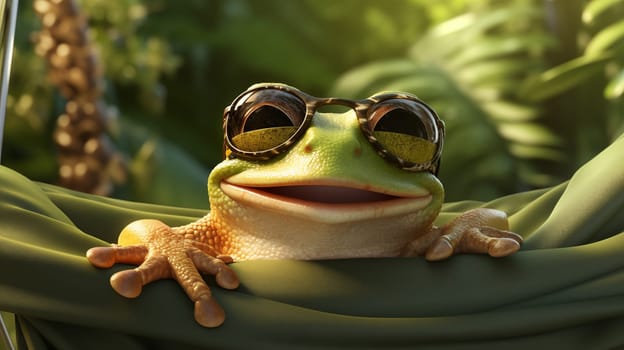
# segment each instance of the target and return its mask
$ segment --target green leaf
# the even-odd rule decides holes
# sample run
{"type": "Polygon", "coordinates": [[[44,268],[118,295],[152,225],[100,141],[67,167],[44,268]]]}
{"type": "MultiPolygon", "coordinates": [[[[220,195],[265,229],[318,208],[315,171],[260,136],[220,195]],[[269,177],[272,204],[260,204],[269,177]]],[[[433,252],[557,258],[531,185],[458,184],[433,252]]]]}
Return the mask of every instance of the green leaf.
{"type": "Polygon", "coordinates": [[[132,162],[130,170],[133,176],[134,190],[137,200],[160,204],[184,207],[203,208],[208,208],[208,197],[207,190],[201,192],[201,189],[206,187],[209,170],[203,167],[180,149],[176,146],[163,140],[152,139],[147,141],[140,150],[132,162]]]}
{"type": "Polygon", "coordinates": [[[583,56],[566,62],[548,70],[536,77],[525,82],[520,88],[519,95],[524,98],[531,101],[541,101],[547,99],[581,84],[604,70],[605,66],[614,56],[610,53],[604,53],[596,56],[583,56]]]}
{"type": "Polygon", "coordinates": [[[624,70],[621,70],[618,75],[615,76],[609,83],[605,89],[604,94],[606,98],[611,99],[617,99],[621,97],[624,93],[624,70]]]}
{"type": "Polygon", "coordinates": [[[541,50],[553,45],[554,41],[552,37],[545,35],[541,33],[537,34],[531,34],[511,38],[506,36],[491,38],[485,38],[476,42],[465,48],[454,57],[452,57],[449,63],[452,67],[458,68],[472,63],[509,55],[518,53],[522,54],[528,50],[541,50]]]}
{"type": "Polygon", "coordinates": [[[341,76],[336,82],[332,91],[333,95],[346,97],[353,96],[361,96],[365,94],[365,90],[370,90],[370,85],[378,85],[382,81],[386,81],[393,78],[412,74],[417,69],[416,65],[413,61],[405,59],[396,59],[369,64],[352,70],[341,76]]]}
{"type": "Polygon", "coordinates": [[[534,16],[539,14],[533,6],[524,4],[501,7],[496,9],[479,13],[475,12],[471,12],[451,19],[440,24],[431,30],[428,36],[434,38],[439,38],[456,34],[467,35],[472,36],[484,33],[521,16],[526,17],[534,16]]]}
{"type": "Polygon", "coordinates": [[[596,18],[607,11],[612,7],[619,4],[624,3],[622,0],[593,0],[588,3],[584,10],[582,14],[582,18],[583,22],[587,24],[591,24],[596,18]]]}
{"type": "Polygon", "coordinates": [[[464,83],[473,86],[480,86],[494,82],[500,81],[510,77],[512,77],[525,71],[527,67],[525,63],[527,59],[521,58],[505,58],[476,62],[454,74],[464,83]]]}
{"type": "Polygon", "coordinates": [[[562,141],[559,137],[550,130],[543,126],[531,123],[504,123],[498,124],[498,128],[501,134],[504,135],[507,139],[512,140],[518,143],[533,145],[549,145],[553,146],[560,145],[562,141]]]}
{"type": "Polygon", "coordinates": [[[539,172],[535,168],[532,163],[522,163],[518,168],[518,174],[520,178],[527,183],[532,184],[533,186],[538,188],[552,186],[553,183],[559,183],[561,180],[551,175],[539,172]]]}
{"type": "Polygon", "coordinates": [[[496,101],[485,102],[482,107],[485,110],[491,115],[498,120],[508,122],[527,122],[536,119],[539,115],[539,110],[534,107],[517,103],[510,102],[499,100],[494,100],[496,101]]]}
{"type": "Polygon", "coordinates": [[[440,97],[447,95],[452,87],[453,82],[449,82],[444,74],[443,74],[435,67],[423,67],[409,75],[403,76],[384,83],[377,86],[380,91],[408,91],[413,93],[420,98],[429,102],[440,97]]]}
{"type": "Polygon", "coordinates": [[[409,56],[418,59],[423,56],[428,57],[443,57],[452,54],[459,54],[468,47],[467,43],[476,44],[478,38],[487,37],[487,33],[497,31],[499,27],[521,17],[530,19],[542,15],[533,6],[525,4],[507,6],[498,8],[488,11],[467,13],[456,17],[442,23],[430,30],[427,35],[413,46],[410,51],[409,56]]]}
{"type": "Polygon", "coordinates": [[[523,144],[516,143],[511,145],[510,148],[511,153],[518,157],[525,158],[540,159],[561,162],[565,160],[567,156],[563,152],[553,148],[523,144]]]}
{"type": "Polygon", "coordinates": [[[609,50],[619,43],[621,45],[624,41],[624,21],[620,21],[606,28],[593,37],[591,41],[587,45],[585,52],[586,55],[596,55],[609,50]]]}
{"type": "Polygon", "coordinates": [[[126,190],[132,194],[133,200],[184,207],[208,208],[207,190],[203,191],[206,187],[209,170],[198,162],[176,145],[162,138],[154,137],[154,131],[150,129],[144,124],[134,122],[127,114],[124,118],[120,118],[117,127],[119,133],[116,137],[117,144],[123,147],[125,152],[133,156],[130,165],[131,180],[126,190]]]}

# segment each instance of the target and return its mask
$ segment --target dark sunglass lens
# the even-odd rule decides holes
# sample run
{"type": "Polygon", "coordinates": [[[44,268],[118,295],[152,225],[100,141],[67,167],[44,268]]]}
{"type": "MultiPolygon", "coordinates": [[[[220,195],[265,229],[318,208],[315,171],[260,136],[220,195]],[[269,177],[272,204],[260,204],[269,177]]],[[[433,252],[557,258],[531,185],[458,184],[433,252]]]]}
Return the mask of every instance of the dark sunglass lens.
{"type": "Polygon", "coordinates": [[[290,93],[277,89],[263,89],[250,92],[237,100],[230,110],[227,132],[234,146],[244,152],[263,152],[279,146],[292,137],[303,123],[306,112],[306,105],[301,99],[290,93]]]}
{"type": "Polygon", "coordinates": [[[400,108],[395,108],[382,115],[374,127],[374,131],[389,132],[399,133],[421,138],[428,139],[427,130],[421,119],[419,118],[415,118],[413,112],[400,108]]]}
{"type": "Polygon", "coordinates": [[[291,127],[294,123],[286,113],[280,109],[270,105],[263,105],[252,111],[244,122],[243,128],[243,132],[247,132],[261,129],[281,127],[291,127]]]}
{"type": "Polygon", "coordinates": [[[375,137],[383,148],[393,155],[407,162],[419,164],[430,162],[435,157],[440,136],[433,116],[430,111],[416,101],[398,98],[385,100],[373,106],[369,112],[369,126],[375,137]]]}

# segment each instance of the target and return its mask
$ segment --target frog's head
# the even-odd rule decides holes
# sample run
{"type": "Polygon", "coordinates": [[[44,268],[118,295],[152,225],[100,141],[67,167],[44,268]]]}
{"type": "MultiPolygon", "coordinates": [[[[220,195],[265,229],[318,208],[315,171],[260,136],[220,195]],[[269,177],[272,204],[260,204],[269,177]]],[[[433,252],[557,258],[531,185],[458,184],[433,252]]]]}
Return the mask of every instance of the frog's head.
{"type": "MultiPolygon", "coordinates": [[[[301,251],[301,244],[314,245],[322,241],[331,240],[343,242],[346,249],[358,250],[355,246],[376,236],[380,242],[369,244],[383,245],[390,256],[398,247],[430,227],[441,207],[445,191],[436,176],[445,128],[433,110],[413,96],[401,93],[383,93],[360,101],[315,98],[291,87],[279,84],[260,84],[251,87],[226,108],[224,120],[225,160],[214,169],[209,178],[209,191],[213,216],[229,230],[242,234],[280,241],[283,246],[293,245],[282,241],[298,242],[301,251]],[[328,105],[347,106],[348,110],[342,113],[322,113],[319,108],[328,105]]],[[[330,254],[308,252],[304,254],[276,254],[288,257],[334,257],[343,254],[334,252],[330,254]]],[[[366,247],[362,248],[357,256],[367,255],[366,247]]]]}

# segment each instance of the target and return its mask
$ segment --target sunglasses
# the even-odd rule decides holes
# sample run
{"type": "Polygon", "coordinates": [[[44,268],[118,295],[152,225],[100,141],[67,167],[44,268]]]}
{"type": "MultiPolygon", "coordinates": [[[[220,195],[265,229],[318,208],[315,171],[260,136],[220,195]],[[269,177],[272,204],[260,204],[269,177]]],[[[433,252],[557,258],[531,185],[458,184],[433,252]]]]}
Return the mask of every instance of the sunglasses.
{"type": "Polygon", "coordinates": [[[345,106],[355,111],[361,132],[381,157],[387,161],[407,171],[417,172],[426,171],[436,174],[439,166],[444,136],[444,124],[432,108],[414,96],[406,93],[381,93],[359,101],[336,98],[317,98],[290,86],[278,84],[258,84],[251,87],[237,97],[224,111],[224,155],[228,158],[239,158],[249,160],[267,160],[282,154],[300,139],[311,124],[315,112],[321,107],[331,105],[345,106]]]}

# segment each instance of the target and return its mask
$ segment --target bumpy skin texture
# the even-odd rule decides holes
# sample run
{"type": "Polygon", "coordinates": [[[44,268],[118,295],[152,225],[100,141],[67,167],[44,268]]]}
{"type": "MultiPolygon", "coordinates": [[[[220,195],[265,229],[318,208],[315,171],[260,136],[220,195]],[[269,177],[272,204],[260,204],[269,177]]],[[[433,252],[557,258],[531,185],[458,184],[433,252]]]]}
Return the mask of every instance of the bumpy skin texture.
{"type": "Polygon", "coordinates": [[[95,266],[106,268],[116,263],[137,264],[137,268],[116,273],[111,278],[111,285],[120,294],[127,297],[138,297],[144,285],[158,279],[175,278],[195,304],[195,318],[202,326],[213,327],[223,324],[225,313],[212,296],[200,273],[213,275],[221,288],[233,289],[240,285],[236,274],[226,265],[233,261],[256,259],[315,259],[410,256],[422,255],[432,261],[444,259],[456,253],[485,253],[495,257],[507,256],[518,250],[522,241],[520,236],[509,231],[506,215],[500,211],[482,208],[467,212],[441,228],[432,225],[440,210],[444,195],[443,187],[436,177],[427,172],[415,173],[406,172],[386,162],[378,156],[359,131],[354,112],[340,114],[316,114],[311,127],[289,152],[269,161],[249,162],[237,159],[225,160],[212,171],[208,183],[211,212],[192,224],[172,228],[157,220],[140,220],[130,224],[120,234],[117,246],[91,248],[87,253],[88,260],[95,266]],[[275,187],[281,188],[280,192],[270,192],[275,187]]]}

